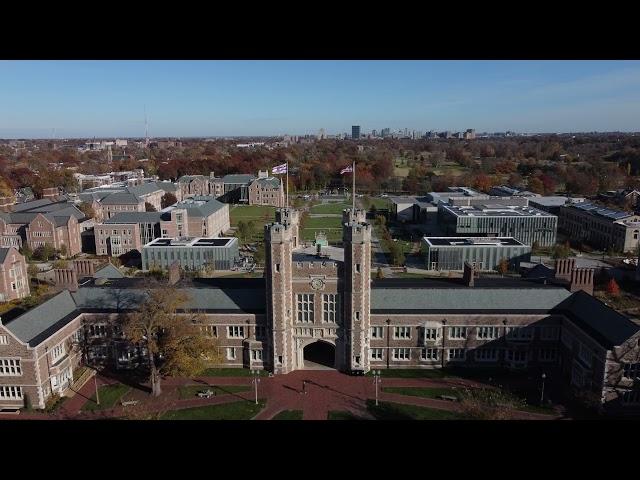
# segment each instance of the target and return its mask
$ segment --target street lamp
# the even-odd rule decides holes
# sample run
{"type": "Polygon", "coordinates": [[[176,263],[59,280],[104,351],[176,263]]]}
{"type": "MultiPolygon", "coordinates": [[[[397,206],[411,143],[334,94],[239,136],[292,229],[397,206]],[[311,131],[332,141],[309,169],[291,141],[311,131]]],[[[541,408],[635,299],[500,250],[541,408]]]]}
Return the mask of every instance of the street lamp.
{"type": "Polygon", "coordinates": [[[373,370],[372,373],[373,373],[375,389],[375,398],[376,406],[378,406],[378,385],[380,384],[381,380],[381,371],[379,370],[373,370]]]}
{"type": "Polygon", "coordinates": [[[542,380],[541,398],[541,405],[543,405],[544,399],[544,383],[546,378],[546,374],[544,373],[543,372],[541,376],[542,380]]]}
{"type": "Polygon", "coordinates": [[[251,370],[251,375],[253,376],[252,383],[254,384],[255,388],[255,404],[258,404],[258,384],[260,381],[260,377],[259,379],[260,374],[260,370],[251,370]]]}

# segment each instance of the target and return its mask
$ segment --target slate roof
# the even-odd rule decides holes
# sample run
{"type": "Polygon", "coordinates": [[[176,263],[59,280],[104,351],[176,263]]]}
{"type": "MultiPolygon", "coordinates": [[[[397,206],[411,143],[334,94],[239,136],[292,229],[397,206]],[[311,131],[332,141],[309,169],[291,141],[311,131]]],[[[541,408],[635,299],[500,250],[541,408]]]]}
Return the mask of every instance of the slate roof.
{"type": "Polygon", "coordinates": [[[224,184],[248,184],[253,181],[256,177],[250,174],[230,174],[223,176],[222,180],[224,184]]]}
{"type": "Polygon", "coordinates": [[[68,289],[63,291],[40,305],[28,311],[5,324],[5,327],[19,339],[33,347],[37,345],[75,318],[79,314],[76,305],[68,289]]]}
{"type": "Polygon", "coordinates": [[[143,201],[143,200],[133,193],[119,192],[117,193],[113,193],[105,197],[101,202],[104,205],[136,205],[143,201]]]}
{"type": "Polygon", "coordinates": [[[103,222],[105,224],[126,224],[149,223],[157,223],[161,221],[170,219],[170,215],[166,212],[121,212],[103,222]]]}
{"type": "Polygon", "coordinates": [[[20,204],[12,205],[10,209],[14,212],[20,212],[27,211],[34,208],[40,207],[54,203],[51,199],[41,199],[40,200],[36,200],[20,204]]]}
{"type": "Polygon", "coordinates": [[[93,276],[95,278],[105,278],[109,279],[120,278],[124,278],[124,276],[117,267],[110,263],[95,272],[93,276]]]}
{"type": "Polygon", "coordinates": [[[156,182],[147,182],[149,183],[144,183],[140,185],[129,187],[127,189],[128,192],[133,194],[139,196],[147,195],[162,189],[158,186],[156,182]]]}
{"type": "Polygon", "coordinates": [[[208,178],[203,175],[182,175],[178,180],[179,183],[188,183],[195,179],[199,179],[201,180],[206,178],[208,178]]]}
{"type": "Polygon", "coordinates": [[[255,180],[251,183],[255,183],[257,184],[261,187],[263,188],[267,187],[272,188],[279,188],[280,184],[280,180],[276,178],[272,177],[270,178],[259,178],[255,180]]]}
{"type": "Polygon", "coordinates": [[[5,260],[7,255],[11,249],[10,247],[1,247],[0,250],[0,263],[3,263],[5,260]]]}
{"type": "Polygon", "coordinates": [[[219,201],[211,197],[207,197],[208,201],[203,204],[192,203],[188,201],[184,202],[179,202],[175,204],[175,208],[182,208],[186,209],[189,217],[206,217],[211,215],[216,212],[222,208],[224,208],[226,204],[219,201]]]}

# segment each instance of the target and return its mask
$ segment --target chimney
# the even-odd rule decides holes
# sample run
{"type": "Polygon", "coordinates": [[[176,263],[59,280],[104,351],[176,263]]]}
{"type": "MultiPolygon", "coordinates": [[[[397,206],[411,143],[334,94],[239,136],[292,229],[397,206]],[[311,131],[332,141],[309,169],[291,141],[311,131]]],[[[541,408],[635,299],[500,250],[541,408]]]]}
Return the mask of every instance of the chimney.
{"type": "Polygon", "coordinates": [[[590,268],[576,268],[571,272],[570,287],[570,292],[576,292],[580,290],[584,291],[590,295],[593,295],[594,287],[594,269],[590,268]]]}
{"type": "Polygon", "coordinates": [[[169,285],[174,285],[180,281],[180,264],[176,259],[170,266],[168,270],[168,281],[169,285]]]}
{"type": "Polygon", "coordinates": [[[67,288],[70,292],[76,292],[78,289],[77,275],[75,270],[71,268],[65,268],[63,269],[54,269],[54,280],[56,288],[59,291],[67,288]]]}
{"type": "Polygon", "coordinates": [[[465,261],[464,264],[463,278],[463,282],[466,286],[471,287],[475,286],[474,285],[474,269],[471,265],[470,263],[465,261]]]}
{"type": "Polygon", "coordinates": [[[575,258],[568,258],[566,259],[557,259],[555,263],[555,278],[563,280],[570,281],[572,277],[572,272],[575,268],[575,258]]]}
{"type": "Polygon", "coordinates": [[[211,179],[215,179],[215,175],[213,171],[211,173],[210,171],[209,178],[211,179]]]}

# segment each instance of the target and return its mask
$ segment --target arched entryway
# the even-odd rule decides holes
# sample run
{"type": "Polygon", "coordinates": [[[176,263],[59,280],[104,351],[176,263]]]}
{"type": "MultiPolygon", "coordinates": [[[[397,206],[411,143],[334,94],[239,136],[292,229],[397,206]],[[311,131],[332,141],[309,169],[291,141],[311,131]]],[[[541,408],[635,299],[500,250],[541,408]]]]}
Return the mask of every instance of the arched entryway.
{"type": "Polygon", "coordinates": [[[330,343],[322,341],[316,341],[305,346],[303,351],[304,365],[304,369],[335,369],[335,346],[330,343]]]}

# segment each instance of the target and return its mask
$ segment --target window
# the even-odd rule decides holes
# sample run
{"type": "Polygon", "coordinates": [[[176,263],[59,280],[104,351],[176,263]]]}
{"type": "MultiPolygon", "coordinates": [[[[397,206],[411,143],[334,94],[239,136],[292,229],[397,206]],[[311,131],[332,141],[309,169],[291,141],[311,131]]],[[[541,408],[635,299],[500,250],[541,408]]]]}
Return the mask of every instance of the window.
{"type": "Polygon", "coordinates": [[[517,350],[507,350],[507,354],[506,357],[507,361],[515,363],[523,363],[527,362],[528,358],[528,353],[527,351],[517,350]]]}
{"type": "Polygon", "coordinates": [[[383,327],[379,326],[373,326],[375,327],[371,327],[371,338],[374,339],[382,339],[383,337],[383,327]]]}
{"type": "Polygon", "coordinates": [[[511,340],[518,341],[528,341],[532,339],[533,335],[533,329],[530,327],[507,327],[507,338],[511,340]]]}
{"type": "Polygon", "coordinates": [[[623,378],[631,379],[635,379],[640,377],[640,363],[623,363],[623,378]]]}
{"type": "Polygon", "coordinates": [[[623,393],[622,399],[623,403],[628,404],[635,404],[640,403],[640,390],[630,390],[632,391],[627,391],[623,393]]]}
{"type": "Polygon", "coordinates": [[[449,339],[465,339],[466,337],[467,328],[465,327],[449,327],[449,339]]]}
{"type": "Polygon", "coordinates": [[[252,350],[251,353],[251,357],[253,361],[262,361],[262,350],[252,350]]]}
{"type": "Polygon", "coordinates": [[[355,320],[359,321],[360,319],[360,313],[361,312],[357,311],[355,313],[355,320]]]}
{"type": "Polygon", "coordinates": [[[310,323],[314,321],[314,294],[297,294],[297,314],[299,322],[303,322],[310,323]]]}
{"type": "Polygon", "coordinates": [[[370,348],[369,351],[370,360],[382,360],[383,358],[383,349],[381,348],[370,348]]]}
{"type": "Polygon", "coordinates": [[[408,348],[394,348],[392,352],[393,358],[395,360],[407,361],[410,360],[410,349],[408,348]]]}
{"type": "Polygon", "coordinates": [[[477,327],[477,339],[489,340],[498,338],[500,335],[500,327],[477,327]]]}
{"type": "Polygon", "coordinates": [[[475,360],[481,362],[493,362],[497,361],[498,357],[498,349],[486,348],[480,348],[475,350],[474,355],[475,360]]]}
{"type": "Polygon", "coordinates": [[[57,345],[51,349],[51,360],[54,364],[65,355],[66,351],[66,349],[64,343],[65,342],[61,342],[61,343],[57,345]]]}
{"type": "Polygon", "coordinates": [[[229,326],[227,327],[228,333],[228,338],[244,338],[244,327],[242,326],[229,326]]]}
{"type": "Polygon", "coordinates": [[[0,400],[21,400],[23,397],[22,387],[18,386],[0,386],[0,400]]]}
{"type": "Polygon", "coordinates": [[[578,352],[578,356],[581,361],[588,366],[591,367],[592,363],[592,354],[590,350],[583,344],[579,344],[578,352]]]}
{"type": "Polygon", "coordinates": [[[423,327],[422,330],[422,334],[423,340],[435,340],[437,337],[437,329],[435,328],[427,328],[423,327]]]}
{"type": "Polygon", "coordinates": [[[559,336],[559,332],[560,330],[558,326],[541,326],[540,329],[540,340],[557,340],[559,336]]]}
{"type": "Polygon", "coordinates": [[[229,347],[225,350],[227,350],[227,359],[230,360],[235,360],[236,358],[236,348],[234,347],[229,347]]]}
{"type": "Polygon", "coordinates": [[[464,348],[451,348],[453,349],[448,349],[448,360],[451,361],[460,361],[465,360],[466,356],[466,352],[464,348]]]}
{"type": "Polygon", "coordinates": [[[394,327],[394,334],[393,338],[396,339],[410,339],[411,328],[409,327],[394,327]]]}
{"type": "Polygon", "coordinates": [[[103,345],[96,345],[98,346],[94,346],[90,347],[89,352],[89,357],[95,359],[103,359],[108,357],[108,350],[107,346],[103,345]]]}
{"type": "Polygon", "coordinates": [[[21,368],[20,359],[0,359],[0,376],[18,376],[22,375],[21,368]]]}
{"type": "Polygon", "coordinates": [[[359,263],[358,262],[355,266],[356,273],[361,273],[361,267],[359,263]]]}
{"type": "Polygon", "coordinates": [[[278,263],[275,264],[275,269],[276,273],[279,273],[280,271],[280,264],[278,263]]]}
{"type": "Polygon", "coordinates": [[[105,337],[107,336],[106,325],[104,324],[93,324],[89,325],[89,336],[92,337],[105,337]]]}
{"type": "Polygon", "coordinates": [[[336,323],[337,319],[338,305],[338,294],[323,294],[322,298],[323,300],[323,321],[326,322],[336,323]]]}
{"type": "Polygon", "coordinates": [[[421,360],[426,361],[434,361],[438,359],[438,350],[434,348],[425,348],[421,349],[421,360]]]}
{"type": "Polygon", "coordinates": [[[557,357],[557,353],[556,349],[540,349],[538,353],[538,361],[543,362],[550,362],[555,361],[557,357]]]}
{"type": "Polygon", "coordinates": [[[8,343],[8,336],[6,335],[0,335],[0,345],[7,345],[8,343]]]}
{"type": "Polygon", "coordinates": [[[217,327],[213,325],[203,325],[205,326],[201,326],[201,331],[202,329],[203,333],[211,337],[217,337],[217,327]]]}
{"type": "Polygon", "coordinates": [[[255,330],[255,334],[257,338],[265,338],[266,336],[266,328],[267,327],[263,326],[256,325],[255,330]]]}

